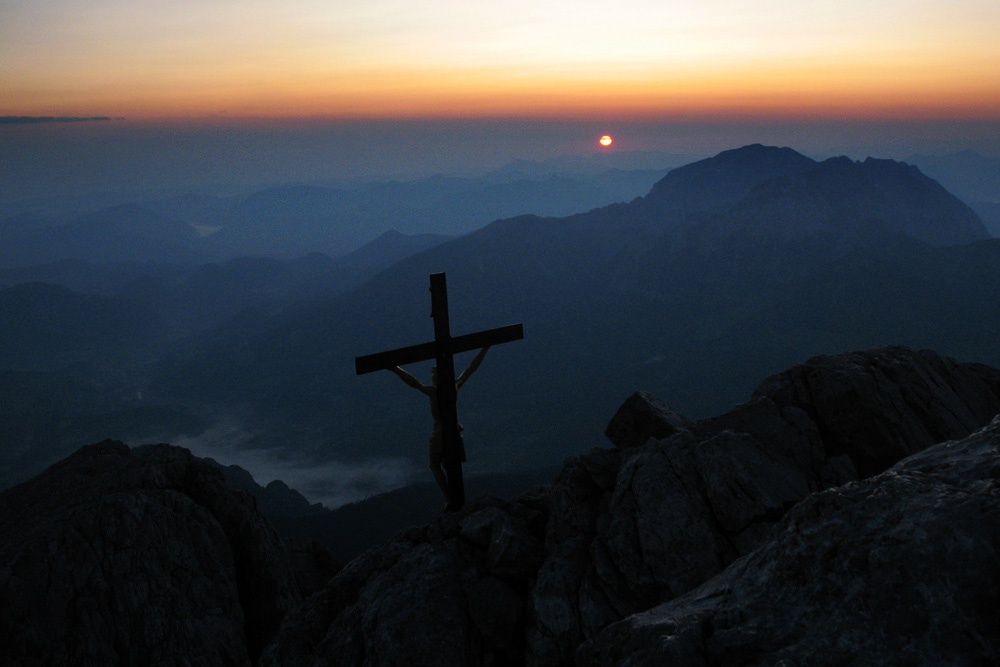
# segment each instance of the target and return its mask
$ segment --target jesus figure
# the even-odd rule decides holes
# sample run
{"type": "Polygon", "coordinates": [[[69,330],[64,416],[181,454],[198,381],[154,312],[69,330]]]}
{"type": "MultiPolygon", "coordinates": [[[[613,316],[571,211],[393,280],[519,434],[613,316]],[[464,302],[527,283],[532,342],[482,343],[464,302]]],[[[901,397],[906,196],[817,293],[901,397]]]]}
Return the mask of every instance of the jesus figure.
{"type": "MultiPolygon", "coordinates": [[[[415,377],[398,366],[389,369],[404,381],[408,385],[420,391],[429,397],[433,424],[433,430],[429,442],[429,464],[434,476],[446,499],[445,511],[449,511],[453,506],[449,491],[448,479],[442,465],[443,461],[443,445],[442,430],[437,390],[438,381],[436,365],[432,368],[431,377],[432,385],[424,385],[415,377]]],[[[489,348],[488,345],[480,350],[469,366],[465,370],[455,381],[456,391],[461,388],[482,362],[489,348]]],[[[460,435],[459,439],[460,453],[460,461],[465,462],[464,443],[460,435]]],[[[462,432],[463,428],[459,423],[458,430],[462,432]]]]}

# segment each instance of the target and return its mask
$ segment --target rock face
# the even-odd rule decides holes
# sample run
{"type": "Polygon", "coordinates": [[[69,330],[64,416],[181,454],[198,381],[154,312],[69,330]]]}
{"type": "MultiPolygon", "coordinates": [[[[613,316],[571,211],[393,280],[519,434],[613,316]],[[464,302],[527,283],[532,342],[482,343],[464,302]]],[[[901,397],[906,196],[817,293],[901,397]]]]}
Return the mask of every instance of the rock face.
{"type": "MultiPolygon", "coordinates": [[[[896,348],[817,358],[764,381],[751,400],[720,416],[693,424],[677,421],[660,438],[642,442],[647,424],[661,425],[665,407],[650,397],[631,397],[609,428],[619,446],[568,460],[550,488],[509,503],[484,500],[422,529],[409,531],[355,561],[288,618],[262,658],[262,664],[365,665],[399,664],[482,665],[503,664],[570,665],[582,643],[580,659],[591,664],[614,664],[628,654],[607,652],[630,628],[616,623],[688,594],[737,561],[772,543],[775,527],[793,507],[831,496],[817,493],[880,472],[906,456],[939,441],[964,437],[1000,412],[1000,372],[974,364],[961,364],[933,353],[896,348]]],[[[810,541],[809,533],[796,534],[795,540],[810,541]]]]}
{"type": "Polygon", "coordinates": [[[911,457],[878,476],[810,496],[789,512],[762,546],[689,594],[611,625],[579,648],[577,665],[764,665],[787,664],[832,665],[983,665],[1000,663],[1000,627],[996,622],[996,607],[1000,597],[1000,480],[1000,416],[985,429],[963,440],[940,444],[911,457]]]}
{"type": "Polygon", "coordinates": [[[221,473],[182,449],[163,445],[146,448],[138,455],[121,443],[108,441],[85,447],[32,480],[0,494],[0,665],[80,664],[187,665],[252,665],[285,616],[301,599],[285,544],[255,507],[251,496],[225,487],[221,473]]]}
{"type": "Polygon", "coordinates": [[[251,495],[226,487],[220,470],[178,448],[161,445],[134,451],[113,441],[87,447],[30,481],[0,495],[0,665],[84,664],[315,665],[434,665],[775,664],[994,664],[1000,661],[1000,630],[994,619],[1000,590],[1000,488],[1000,371],[898,346],[865,352],[817,357],[762,382],[749,401],[716,418],[690,423],[648,394],[632,395],[615,416],[607,431],[616,446],[569,459],[552,483],[508,501],[486,496],[426,526],[404,530],[335,573],[307,543],[290,549],[257,509],[251,495]]]}
{"type": "Polygon", "coordinates": [[[964,372],[964,367],[928,351],[915,352],[906,348],[891,348],[877,355],[859,353],[817,357],[766,380],[754,393],[754,399],[768,398],[784,409],[792,407],[804,410],[821,431],[829,455],[843,454],[849,456],[862,478],[880,472],[901,458],[941,441],[958,437],[979,427],[997,414],[997,372],[982,366],[965,366],[974,372],[964,372]]]}
{"type": "Polygon", "coordinates": [[[546,494],[539,492],[509,502],[493,498],[469,503],[461,514],[446,516],[430,526],[405,530],[385,545],[372,550],[348,565],[319,593],[308,599],[288,620],[285,631],[271,644],[260,665],[327,665],[406,664],[431,666],[486,664],[515,664],[523,661],[526,600],[531,579],[542,561],[544,524],[548,513],[546,494]]]}
{"type": "Polygon", "coordinates": [[[606,428],[605,435],[616,447],[625,448],[646,444],[650,438],[663,439],[688,428],[692,425],[690,421],[674,412],[655,396],[646,392],[637,392],[624,402],[606,428]]]}
{"type": "Polygon", "coordinates": [[[328,512],[320,503],[311,503],[297,491],[291,488],[281,480],[274,480],[268,483],[266,487],[259,485],[248,471],[236,465],[223,465],[211,458],[202,459],[222,471],[226,484],[234,489],[248,492],[255,498],[258,509],[270,518],[290,518],[323,514],[328,512]]]}

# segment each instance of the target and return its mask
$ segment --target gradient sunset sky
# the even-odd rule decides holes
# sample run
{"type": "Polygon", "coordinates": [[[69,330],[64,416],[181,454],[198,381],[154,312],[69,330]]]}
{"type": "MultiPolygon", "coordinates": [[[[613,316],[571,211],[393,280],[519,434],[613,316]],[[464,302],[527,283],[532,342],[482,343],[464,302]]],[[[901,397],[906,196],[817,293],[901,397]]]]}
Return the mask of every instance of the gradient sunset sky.
{"type": "Polygon", "coordinates": [[[514,159],[582,155],[602,159],[631,152],[659,152],[694,159],[753,142],[789,146],[816,157],[845,154],[856,159],[971,150],[1000,155],[1000,1],[991,0],[602,0],[492,2],[441,0],[0,0],[0,211],[34,210],[36,199],[115,193],[119,200],[151,194],[288,182],[482,173],[514,159]],[[115,119],[106,122],[28,123],[24,117],[99,117],[115,119]],[[616,143],[606,151],[596,144],[602,134],[613,134],[616,143]]]}
{"type": "Polygon", "coordinates": [[[132,119],[228,117],[273,118],[302,117],[356,118],[528,116],[629,119],[715,117],[996,118],[1000,113],[1000,4],[995,0],[670,0],[508,0],[504,2],[369,0],[364,1],[296,0],[7,0],[0,5],[0,115],[75,116],[107,115],[132,119]]]}

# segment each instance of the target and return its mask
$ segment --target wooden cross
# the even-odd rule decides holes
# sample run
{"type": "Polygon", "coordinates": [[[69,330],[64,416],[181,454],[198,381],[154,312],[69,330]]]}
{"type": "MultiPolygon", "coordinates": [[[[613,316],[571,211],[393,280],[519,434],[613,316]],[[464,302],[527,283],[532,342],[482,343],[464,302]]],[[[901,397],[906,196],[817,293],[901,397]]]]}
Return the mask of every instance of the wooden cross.
{"type": "Polygon", "coordinates": [[[446,280],[444,272],[429,275],[432,306],[431,316],[434,322],[434,341],[355,358],[356,374],[360,375],[420,361],[435,359],[437,366],[437,398],[442,431],[443,464],[448,481],[450,506],[454,510],[460,509],[465,500],[461,463],[461,452],[459,428],[457,413],[457,394],[453,356],[458,353],[523,339],[523,327],[521,323],[454,337],[450,333],[446,280]]]}

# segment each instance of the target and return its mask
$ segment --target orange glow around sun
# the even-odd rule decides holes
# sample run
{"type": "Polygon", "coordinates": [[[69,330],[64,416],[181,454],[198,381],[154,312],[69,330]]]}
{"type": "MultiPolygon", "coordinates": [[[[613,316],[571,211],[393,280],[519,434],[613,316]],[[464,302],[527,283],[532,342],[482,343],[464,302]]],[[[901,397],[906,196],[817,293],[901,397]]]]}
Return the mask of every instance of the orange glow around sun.
{"type": "Polygon", "coordinates": [[[606,147],[611,146],[613,142],[613,138],[609,135],[602,135],[598,141],[598,142],[602,147],[606,147]]]}

